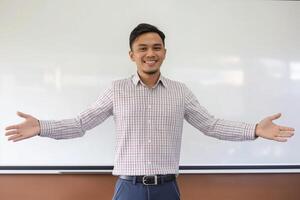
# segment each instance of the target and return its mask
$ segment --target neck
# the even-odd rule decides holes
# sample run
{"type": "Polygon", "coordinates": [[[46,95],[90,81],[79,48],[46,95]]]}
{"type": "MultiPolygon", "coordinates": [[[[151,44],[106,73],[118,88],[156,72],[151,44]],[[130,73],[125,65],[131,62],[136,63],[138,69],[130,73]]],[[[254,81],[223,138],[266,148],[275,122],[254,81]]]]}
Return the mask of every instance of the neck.
{"type": "Polygon", "coordinates": [[[160,76],[160,71],[155,72],[157,73],[151,74],[144,73],[140,71],[138,71],[138,74],[142,82],[148,87],[153,87],[157,82],[160,76]]]}

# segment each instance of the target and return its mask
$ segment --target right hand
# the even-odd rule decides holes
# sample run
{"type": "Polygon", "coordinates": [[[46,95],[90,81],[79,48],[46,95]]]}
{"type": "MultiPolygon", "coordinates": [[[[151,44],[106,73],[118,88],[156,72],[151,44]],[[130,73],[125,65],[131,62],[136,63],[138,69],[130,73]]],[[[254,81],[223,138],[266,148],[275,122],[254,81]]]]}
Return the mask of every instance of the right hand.
{"type": "Polygon", "coordinates": [[[8,138],[9,142],[11,139],[14,143],[15,142],[32,137],[38,135],[40,132],[40,125],[38,119],[32,116],[21,112],[17,112],[17,115],[25,119],[25,121],[19,124],[12,125],[5,128],[6,131],[5,135],[10,137],[8,138]]]}

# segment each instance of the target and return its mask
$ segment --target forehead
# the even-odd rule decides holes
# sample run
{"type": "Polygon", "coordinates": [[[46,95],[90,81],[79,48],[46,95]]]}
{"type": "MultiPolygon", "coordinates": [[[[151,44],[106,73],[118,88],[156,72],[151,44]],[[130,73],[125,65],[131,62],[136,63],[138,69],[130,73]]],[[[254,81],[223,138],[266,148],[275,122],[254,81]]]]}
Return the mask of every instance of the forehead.
{"type": "Polygon", "coordinates": [[[133,46],[142,45],[150,45],[159,44],[163,45],[163,42],[161,38],[158,33],[152,32],[148,32],[150,33],[145,33],[139,36],[134,40],[133,45],[133,46]]]}

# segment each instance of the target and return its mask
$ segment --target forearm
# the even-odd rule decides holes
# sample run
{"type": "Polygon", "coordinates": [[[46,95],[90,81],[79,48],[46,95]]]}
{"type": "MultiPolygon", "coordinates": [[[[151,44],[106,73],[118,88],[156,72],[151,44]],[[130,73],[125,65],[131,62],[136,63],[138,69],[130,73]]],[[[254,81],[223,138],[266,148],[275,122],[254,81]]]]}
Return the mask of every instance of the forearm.
{"type": "Polygon", "coordinates": [[[72,118],[74,119],[54,120],[39,120],[40,126],[40,130],[41,130],[39,135],[42,137],[49,137],[55,139],[69,139],[83,136],[85,132],[82,128],[81,122],[80,118],[72,118]]]}
{"type": "Polygon", "coordinates": [[[213,137],[223,140],[238,141],[249,140],[253,140],[256,138],[255,135],[255,129],[256,125],[254,124],[247,123],[243,122],[239,122],[226,120],[218,119],[212,119],[206,126],[202,127],[202,132],[207,135],[213,137]]]}

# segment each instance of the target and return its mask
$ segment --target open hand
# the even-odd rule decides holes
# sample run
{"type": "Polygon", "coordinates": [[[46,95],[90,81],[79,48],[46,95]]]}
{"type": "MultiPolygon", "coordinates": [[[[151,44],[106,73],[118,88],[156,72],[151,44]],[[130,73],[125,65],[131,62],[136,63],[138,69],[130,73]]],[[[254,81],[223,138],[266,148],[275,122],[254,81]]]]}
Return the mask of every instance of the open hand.
{"type": "Polygon", "coordinates": [[[281,142],[286,142],[288,138],[292,137],[294,134],[294,128],[277,125],[273,123],[273,120],[280,118],[281,114],[279,113],[265,118],[257,124],[255,131],[256,136],[264,138],[281,142]]]}
{"type": "Polygon", "coordinates": [[[25,119],[25,121],[19,124],[9,126],[5,128],[6,132],[5,135],[10,137],[7,139],[15,142],[21,140],[35,136],[39,134],[40,132],[40,127],[38,119],[32,116],[21,112],[17,112],[17,115],[25,119]]]}

